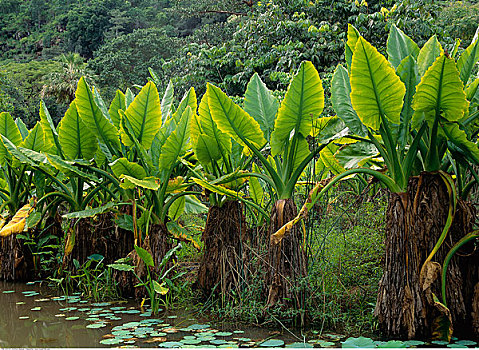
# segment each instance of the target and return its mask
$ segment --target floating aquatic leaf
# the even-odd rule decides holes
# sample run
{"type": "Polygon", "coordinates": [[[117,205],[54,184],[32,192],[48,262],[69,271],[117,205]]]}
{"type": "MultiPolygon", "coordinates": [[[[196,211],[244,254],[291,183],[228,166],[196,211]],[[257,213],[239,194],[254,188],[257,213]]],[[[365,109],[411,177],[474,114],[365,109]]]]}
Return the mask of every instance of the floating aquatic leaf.
{"type": "Polygon", "coordinates": [[[314,346],[312,344],[299,342],[296,342],[292,343],[285,345],[286,348],[313,348],[314,346]]]}
{"type": "Polygon", "coordinates": [[[360,337],[358,338],[350,337],[343,342],[342,343],[342,347],[345,348],[374,348],[377,346],[371,338],[360,337]]]}
{"type": "Polygon", "coordinates": [[[245,332],[242,330],[236,330],[234,331],[233,332],[233,333],[238,334],[242,334],[245,332]]]}
{"type": "Polygon", "coordinates": [[[108,302],[102,302],[98,303],[93,303],[90,305],[97,307],[111,306],[110,305],[110,303],[108,302]]]}
{"type": "Polygon", "coordinates": [[[40,311],[41,309],[41,307],[35,307],[30,310],[32,311],[40,311]]]}
{"type": "Polygon", "coordinates": [[[52,300],[59,301],[65,300],[65,297],[63,296],[59,296],[61,297],[52,297],[52,300]]]}
{"type": "Polygon", "coordinates": [[[172,348],[177,348],[182,346],[183,344],[180,342],[176,342],[172,341],[170,342],[166,342],[159,344],[159,347],[172,348]]]}
{"type": "Polygon", "coordinates": [[[436,340],[434,341],[431,342],[431,343],[436,345],[440,345],[443,346],[448,344],[450,343],[446,341],[436,340]]]}
{"type": "Polygon", "coordinates": [[[166,318],[173,319],[174,319],[178,317],[177,315],[171,315],[166,318]]]}
{"type": "Polygon", "coordinates": [[[65,314],[56,314],[55,317],[65,317],[65,314]]]}
{"type": "Polygon", "coordinates": [[[76,316],[72,316],[70,317],[65,318],[66,321],[72,321],[77,320],[80,318],[76,316]]]}
{"type": "Polygon", "coordinates": [[[153,314],[150,312],[144,312],[146,313],[142,313],[138,316],[145,317],[149,317],[153,314]]]}
{"type": "Polygon", "coordinates": [[[85,319],[88,321],[98,321],[101,319],[97,317],[89,317],[85,319]]]}
{"type": "Polygon", "coordinates": [[[123,342],[125,343],[123,344],[134,344],[135,342],[135,340],[128,340],[123,342]]]}
{"type": "Polygon", "coordinates": [[[284,345],[284,341],[279,339],[269,339],[259,344],[259,346],[264,347],[280,347],[284,345]]]}
{"type": "Polygon", "coordinates": [[[335,343],[333,342],[326,341],[319,343],[320,347],[324,348],[333,347],[335,346],[335,343]]]}
{"type": "Polygon", "coordinates": [[[120,307],[112,307],[109,309],[114,310],[123,310],[127,308],[123,306],[118,306],[120,307]]]}
{"type": "Polygon", "coordinates": [[[19,319],[22,320],[29,319],[29,316],[20,316],[19,319]]]}
{"type": "Polygon", "coordinates": [[[27,304],[25,302],[21,301],[20,302],[16,302],[16,305],[22,305],[27,304]]]}
{"type": "Polygon", "coordinates": [[[20,293],[25,294],[29,294],[38,293],[35,291],[23,291],[20,293]]]}
{"type": "Polygon", "coordinates": [[[123,320],[121,319],[123,318],[114,316],[105,317],[108,319],[111,320],[123,320]]]}
{"type": "Polygon", "coordinates": [[[100,341],[101,344],[108,345],[113,345],[120,344],[123,340],[121,339],[115,338],[112,338],[108,339],[104,339],[100,341]]]}
{"type": "Polygon", "coordinates": [[[478,344],[474,341],[468,340],[459,340],[455,342],[457,343],[455,344],[458,344],[468,346],[474,346],[478,344]]]}
{"type": "Polygon", "coordinates": [[[188,336],[184,336],[183,339],[196,339],[196,336],[192,336],[186,335],[188,336]]]}
{"type": "Polygon", "coordinates": [[[187,329],[192,330],[198,330],[209,329],[211,326],[208,324],[195,324],[188,326],[187,329]]]}
{"type": "Polygon", "coordinates": [[[33,285],[36,283],[34,282],[27,282],[26,285],[33,285]]]}
{"type": "Polygon", "coordinates": [[[249,338],[234,338],[241,342],[249,342],[252,340],[249,338]]]}
{"type": "Polygon", "coordinates": [[[202,340],[196,339],[184,339],[179,342],[182,342],[183,344],[190,345],[196,345],[202,342],[202,340]]]}
{"type": "Polygon", "coordinates": [[[130,328],[139,326],[140,324],[140,322],[130,322],[123,324],[122,327],[126,328],[130,328]]]}
{"type": "Polygon", "coordinates": [[[92,323],[94,324],[90,324],[85,327],[87,328],[96,329],[105,327],[107,325],[104,323],[92,323]]]}
{"type": "Polygon", "coordinates": [[[162,329],[163,332],[170,333],[177,333],[178,331],[179,330],[174,327],[170,327],[172,328],[166,328],[162,329]]]}
{"type": "Polygon", "coordinates": [[[163,322],[163,320],[157,319],[148,319],[144,320],[142,320],[141,319],[140,324],[158,324],[163,322]]]}
{"type": "Polygon", "coordinates": [[[215,333],[215,336],[219,336],[224,337],[230,336],[234,333],[230,332],[219,332],[215,333]]]}
{"type": "Polygon", "coordinates": [[[219,348],[238,348],[238,344],[224,344],[219,346],[217,347],[219,348]]]}
{"type": "Polygon", "coordinates": [[[381,342],[377,344],[377,347],[380,348],[406,348],[408,345],[401,341],[395,340],[390,340],[392,341],[385,342],[381,342]]]}
{"type": "Polygon", "coordinates": [[[202,341],[209,341],[217,339],[213,336],[198,336],[199,337],[196,339],[200,339],[202,341]]]}
{"type": "Polygon", "coordinates": [[[84,303],[88,303],[88,301],[86,300],[80,300],[79,303],[84,304],[84,303]]]}
{"type": "Polygon", "coordinates": [[[47,298],[42,298],[40,299],[35,299],[35,302],[46,302],[51,300],[47,298]]]}
{"type": "Polygon", "coordinates": [[[408,340],[404,342],[406,345],[411,346],[415,346],[424,345],[425,343],[425,342],[417,340],[408,340]]]}
{"type": "Polygon", "coordinates": [[[123,311],[123,313],[132,314],[138,314],[141,312],[138,310],[133,309],[131,310],[127,310],[123,311]]]}
{"type": "Polygon", "coordinates": [[[7,291],[4,291],[1,293],[8,294],[16,292],[13,290],[5,290],[7,291]]]}
{"type": "Polygon", "coordinates": [[[78,309],[75,307],[68,307],[66,308],[62,308],[58,310],[61,311],[65,311],[69,312],[70,311],[74,311],[78,309]]]}
{"type": "Polygon", "coordinates": [[[328,338],[335,340],[338,340],[344,337],[344,335],[338,334],[327,333],[322,336],[328,338]]]}
{"type": "Polygon", "coordinates": [[[142,342],[146,343],[163,342],[164,342],[168,339],[165,337],[154,337],[149,339],[148,339],[142,342]]]}
{"type": "Polygon", "coordinates": [[[216,345],[220,345],[225,344],[228,342],[222,339],[213,339],[215,340],[211,340],[210,343],[216,345]]]}
{"type": "Polygon", "coordinates": [[[468,346],[460,344],[454,343],[456,344],[448,344],[447,347],[450,348],[468,348],[468,346]]]}
{"type": "Polygon", "coordinates": [[[152,332],[151,331],[150,336],[155,337],[163,337],[167,335],[167,333],[161,332],[152,332]]]}

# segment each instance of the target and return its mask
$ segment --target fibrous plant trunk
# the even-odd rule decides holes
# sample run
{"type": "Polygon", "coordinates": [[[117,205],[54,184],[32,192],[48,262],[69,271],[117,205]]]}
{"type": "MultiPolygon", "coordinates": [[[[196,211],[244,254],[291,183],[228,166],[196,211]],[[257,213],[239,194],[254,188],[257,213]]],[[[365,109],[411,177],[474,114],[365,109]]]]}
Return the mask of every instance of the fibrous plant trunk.
{"type": "Polygon", "coordinates": [[[0,279],[11,281],[25,281],[31,279],[34,274],[34,267],[33,256],[28,248],[24,245],[22,240],[17,239],[15,234],[0,239],[0,279]]]}
{"type": "Polygon", "coordinates": [[[133,249],[133,232],[120,228],[114,223],[115,214],[110,212],[98,215],[94,218],[85,218],[71,224],[75,231],[75,244],[71,253],[65,257],[64,263],[64,267],[70,270],[74,270],[73,259],[76,259],[81,265],[87,261],[88,257],[94,254],[101,254],[104,258],[104,264],[109,264],[119,259],[127,256],[133,249]]]}
{"type": "MultiPolygon", "coordinates": [[[[154,276],[160,273],[160,265],[167,252],[172,248],[172,243],[169,237],[168,231],[165,224],[155,224],[149,227],[149,233],[141,245],[153,257],[154,267],[149,269],[154,276]]],[[[142,287],[133,287],[139,282],[132,273],[128,272],[124,275],[122,291],[122,295],[134,297],[137,299],[141,299],[147,295],[146,290],[142,287]]],[[[144,281],[147,279],[147,267],[138,255],[134,248],[128,255],[132,260],[132,262],[135,267],[135,274],[144,281]]],[[[171,266],[171,262],[167,262],[166,267],[167,268],[171,266]]]]}
{"type": "Polygon", "coordinates": [[[375,314],[378,318],[380,328],[384,335],[388,337],[413,339],[438,337],[438,322],[442,317],[450,318],[457,334],[472,334],[474,289],[478,279],[478,254],[474,253],[473,243],[466,245],[453,258],[447,270],[446,299],[450,314],[433,301],[433,294],[442,301],[440,277],[441,267],[450,248],[464,236],[471,231],[475,217],[475,209],[468,203],[458,199],[453,223],[443,244],[421,276],[421,270],[425,261],[437,242],[445,226],[448,215],[450,196],[444,181],[438,173],[422,173],[419,177],[410,178],[406,193],[391,194],[386,214],[386,228],[384,266],[384,271],[380,282],[375,314]]]}
{"type": "MultiPolygon", "coordinates": [[[[285,308],[294,307],[298,309],[303,308],[306,298],[306,288],[305,279],[307,275],[307,259],[303,239],[302,231],[298,225],[294,225],[285,235],[279,243],[275,244],[269,240],[267,271],[265,283],[267,290],[267,306],[274,306],[278,305],[285,308]]],[[[296,217],[297,213],[297,207],[292,199],[283,199],[275,202],[272,212],[269,230],[269,237],[277,231],[286,223],[296,217]]]]}
{"type": "Polygon", "coordinates": [[[196,287],[200,289],[206,297],[213,293],[220,294],[224,297],[228,297],[232,291],[239,292],[244,284],[246,270],[243,244],[247,237],[247,229],[241,203],[238,201],[227,201],[220,207],[215,205],[209,209],[207,220],[202,237],[204,244],[204,254],[201,261],[196,282],[196,287]]]}

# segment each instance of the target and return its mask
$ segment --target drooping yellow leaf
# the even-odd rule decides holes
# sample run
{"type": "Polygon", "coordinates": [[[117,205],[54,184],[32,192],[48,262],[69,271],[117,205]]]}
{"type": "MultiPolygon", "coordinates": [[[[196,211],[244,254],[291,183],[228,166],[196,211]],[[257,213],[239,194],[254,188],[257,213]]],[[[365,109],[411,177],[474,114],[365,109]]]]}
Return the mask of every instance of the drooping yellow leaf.
{"type": "Polygon", "coordinates": [[[22,232],[24,228],[26,220],[34,208],[29,204],[25,204],[22,208],[18,210],[9,223],[3,227],[0,231],[0,237],[7,237],[13,234],[16,234],[22,232]]]}

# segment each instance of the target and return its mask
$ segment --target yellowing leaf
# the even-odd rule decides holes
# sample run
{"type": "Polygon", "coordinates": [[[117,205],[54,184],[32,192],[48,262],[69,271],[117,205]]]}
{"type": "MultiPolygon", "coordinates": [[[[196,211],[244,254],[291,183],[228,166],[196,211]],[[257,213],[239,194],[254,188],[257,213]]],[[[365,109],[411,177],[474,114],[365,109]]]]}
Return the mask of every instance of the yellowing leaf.
{"type": "Polygon", "coordinates": [[[19,233],[23,231],[25,225],[26,219],[34,209],[30,204],[26,204],[20,209],[16,213],[8,224],[4,226],[0,232],[0,237],[7,237],[13,234],[19,233]]]}

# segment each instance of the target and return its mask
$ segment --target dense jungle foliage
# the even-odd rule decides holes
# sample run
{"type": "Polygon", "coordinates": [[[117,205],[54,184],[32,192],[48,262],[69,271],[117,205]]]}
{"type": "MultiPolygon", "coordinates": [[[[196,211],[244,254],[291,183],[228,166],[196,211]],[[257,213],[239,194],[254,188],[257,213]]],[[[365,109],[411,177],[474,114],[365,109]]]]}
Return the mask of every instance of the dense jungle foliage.
{"type": "Polygon", "coordinates": [[[479,334],[479,315],[474,306],[479,298],[479,272],[475,247],[477,236],[476,216],[479,151],[477,144],[479,108],[479,5],[468,2],[422,0],[254,1],[139,1],[102,0],[36,1],[0,0],[0,108],[1,218],[0,277],[9,281],[43,277],[67,292],[75,289],[96,300],[131,297],[148,299],[152,311],[190,303],[220,318],[234,318],[258,324],[308,325],[318,332],[333,330],[354,334],[379,334],[391,338],[451,340],[452,335],[479,334]]]}

